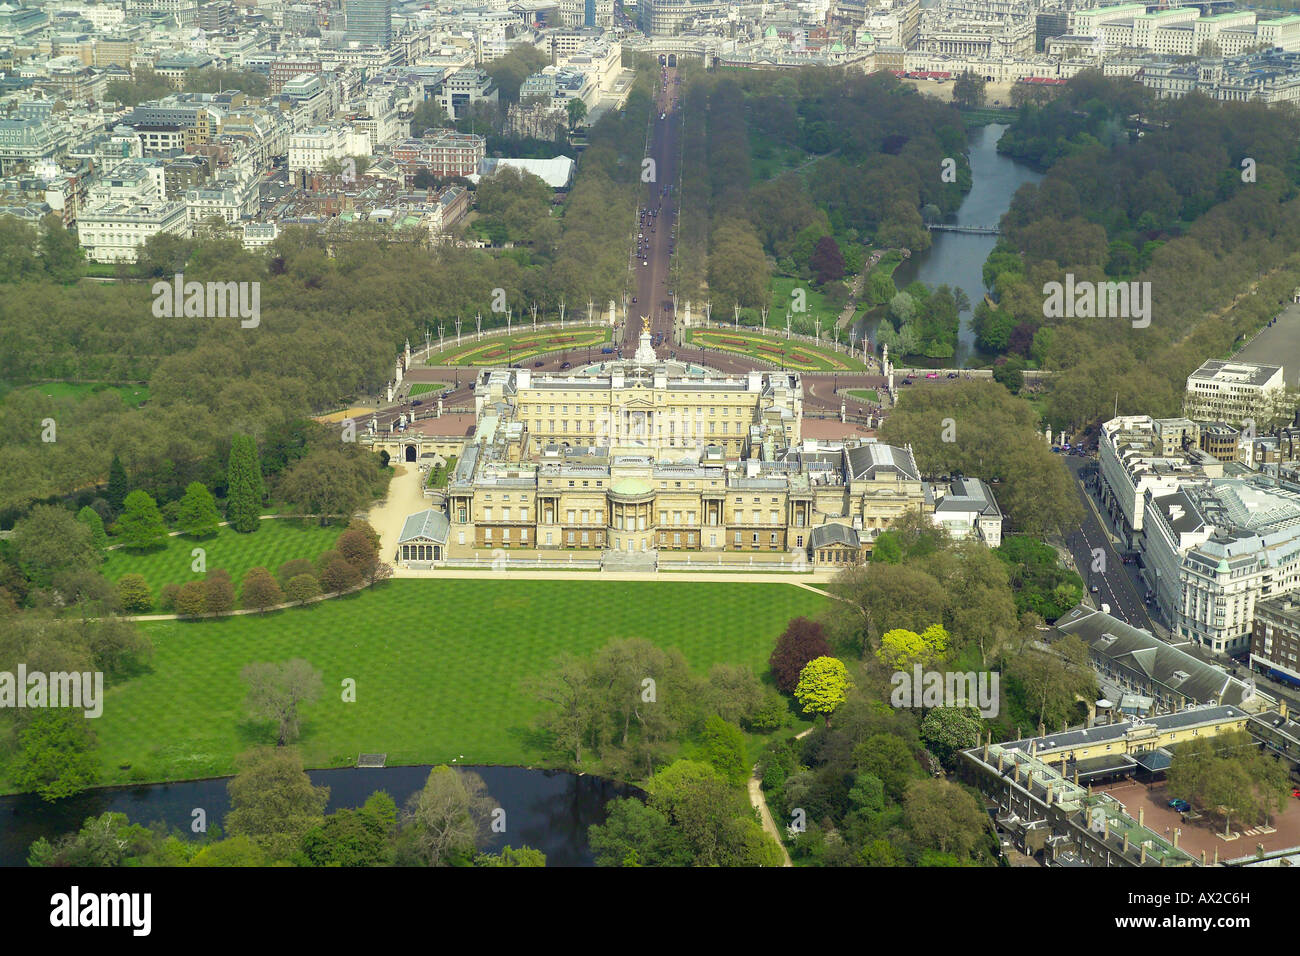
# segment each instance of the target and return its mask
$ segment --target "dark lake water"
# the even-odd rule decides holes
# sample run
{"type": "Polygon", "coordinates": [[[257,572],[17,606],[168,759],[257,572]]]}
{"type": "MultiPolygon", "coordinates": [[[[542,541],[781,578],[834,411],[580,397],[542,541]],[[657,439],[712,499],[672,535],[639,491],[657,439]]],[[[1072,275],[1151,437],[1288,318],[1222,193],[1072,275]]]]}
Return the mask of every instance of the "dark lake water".
{"type": "MultiPolygon", "coordinates": [[[[587,840],[587,827],[605,822],[607,801],[620,797],[643,795],[639,789],[607,779],[558,771],[492,766],[463,768],[482,776],[490,795],[505,813],[505,832],[489,834],[483,850],[497,853],[504,845],[532,847],[546,853],[548,866],[591,866],[594,862],[587,840]]],[[[146,825],[160,821],[189,835],[194,808],[204,809],[209,826],[222,823],[229,808],[226,778],[219,779],[94,790],[51,805],[32,795],[0,796],[0,866],[25,866],[29,845],[41,836],[52,839],[80,828],[86,818],[109,812],[124,812],[132,823],[146,825]]],[[[346,768],[308,772],[314,784],[330,786],[328,811],[360,807],[374,791],[386,790],[402,810],[407,799],[424,786],[431,766],[368,769],[346,768]]]]}
{"type": "MultiPolygon", "coordinates": [[[[956,360],[959,367],[978,365],[989,357],[981,356],[975,348],[975,335],[972,327],[974,307],[985,295],[982,273],[984,263],[997,242],[997,237],[934,231],[931,249],[915,254],[901,264],[894,273],[895,283],[901,289],[917,279],[932,288],[941,284],[964,289],[971,302],[971,311],[962,313],[956,360]]],[[[995,146],[1008,126],[1004,124],[990,124],[971,130],[969,159],[972,173],[972,187],[952,221],[961,225],[996,225],[1007,210],[1017,189],[1026,182],[1038,182],[1043,175],[998,153],[995,146]]],[[[873,342],[877,320],[869,319],[862,322],[873,342]]],[[[929,364],[952,367],[953,359],[943,359],[929,364]]],[[[907,359],[908,364],[926,364],[922,358],[914,357],[907,359]]]]}

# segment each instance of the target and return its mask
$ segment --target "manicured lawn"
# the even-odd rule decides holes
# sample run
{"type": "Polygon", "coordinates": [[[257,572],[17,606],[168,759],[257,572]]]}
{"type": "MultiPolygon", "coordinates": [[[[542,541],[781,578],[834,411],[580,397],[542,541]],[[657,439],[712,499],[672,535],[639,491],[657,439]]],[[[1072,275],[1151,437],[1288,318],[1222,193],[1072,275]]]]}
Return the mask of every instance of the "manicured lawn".
{"type": "Polygon", "coordinates": [[[429,365],[505,366],[509,364],[530,361],[541,355],[567,350],[583,350],[604,344],[610,340],[610,329],[606,326],[575,325],[571,328],[533,331],[527,329],[504,336],[494,336],[475,342],[472,329],[465,335],[469,342],[430,357],[429,365]]]}
{"type": "Polygon", "coordinates": [[[879,398],[877,390],[873,389],[853,389],[846,392],[851,396],[872,403],[878,402],[879,398]]]}
{"type": "Polygon", "coordinates": [[[266,615],[143,624],[156,648],[151,671],[107,690],[103,716],[96,721],[104,783],[202,777],[230,773],[234,756],[253,744],[274,742],[270,725],[246,721],[240,671],[247,663],[303,657],[323,673],[322,699],[305,708],[301,748],[307,767],[351,765],[359,752],[386,752],[389,765],[450,762],[525,765],[542,762],[545,748],[529,727],[542,706],[520,687],[527,677],[544,673],[562,652],[586,655],[616,638],[641,637],[681,650],[697,672],[721,661],[749,665],[761,674],[775,640],[791,616],[819,614],[826,601],[793,585],[740,583],[468,580],[455,581],[398,579],[355,595],[266,615]],[[341,681],[356,680],[356,703],[341,702],[341,681]]]}
{"type": "Polygon", "coordinates": [[[841,352],[771,335],[766,336],[743,329],[733,331],[723,328],[687,329],[687,341],[694,345],[763,359],[792,369],[809,371],[858,370],[865,368],[864,363],[841,352]]]}
{"type": "Polygon", "coordinates": [[[274,519],[261,521],[256,531],[243,535],[223,526],[214,537],[197,539],[182,535],[170,537],[165,548],[147,552],[130,552],[120,549],[111,550],[101,572],[114,582],[126,573],[141,573],[150,584],[156,598],[160,588],[169,582],[184,583],[204,576],[191,570],[193,548],[204,548],[207,570],[224,569],[229,572],[237,588],[242,575],[249,567],[264,566],[274,573],[281,564],[295,558],[313,559],[332,546],[343,529],[338,523],[323,528],[313,519],[274,519]]]}
{"type": "Polygon", "coordinates": [[[409,393],[410,397],[418,397],[425,394],[440,391],[446,388],[446,383],[418,383],[412,385],[409,393]]]}

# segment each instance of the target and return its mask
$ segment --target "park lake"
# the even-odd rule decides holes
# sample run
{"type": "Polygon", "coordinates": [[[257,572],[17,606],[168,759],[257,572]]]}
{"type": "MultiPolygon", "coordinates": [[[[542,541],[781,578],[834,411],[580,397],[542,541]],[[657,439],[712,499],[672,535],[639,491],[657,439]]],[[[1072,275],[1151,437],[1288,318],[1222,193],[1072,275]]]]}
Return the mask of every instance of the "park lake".
{"type": "MultiPolygon", "coordinates": [[[[482,778],[495,805],[504,811],[504,832],[488,832],[481,850],[496,853],[506,846],[529,846],[546,854],[548,866],[587,866],[595,863],[587,841],[587,827],[605,822],[607,802],[615,798],[643,795],[637,788],[599,777],[519,767],[465,767],[482,778]]],[[[50,804],[33,795],[0,796],[0,866],[25,866],[30,843],[41,837],[53,841],[80,828],[86,819],[108,812],[124,813],[133,824],[150,825],[160,821],[168,828],[198,840],[192,829],[196,810],[202,810],[209,826],[220,825],[229,809],[227,778],[93,790],[50,804]]],[[[431,769],[428,765],[371,769],[346,768],[307,772],[313,783],[331,788],[327,813],[361,806],[372,793],[384,789],[401,809],[423,786],[431,769]]]]}

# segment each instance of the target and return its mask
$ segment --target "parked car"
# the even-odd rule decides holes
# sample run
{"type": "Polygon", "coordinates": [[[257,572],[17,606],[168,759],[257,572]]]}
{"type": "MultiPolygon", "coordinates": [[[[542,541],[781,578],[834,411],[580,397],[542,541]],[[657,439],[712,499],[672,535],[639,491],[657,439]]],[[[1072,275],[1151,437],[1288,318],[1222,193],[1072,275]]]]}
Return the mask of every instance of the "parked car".
{"type": "Polygon", "coordinates": [[[540,360],[534,363],[534,367],[537,368],[544,366],[544,362],[540,360]]]}
{"type": "Polygon", "coordinates": [[[1181,813],[1186,813],[1190,811],[1191,807],[1190,803],[1184,800],[1175,798],[1170,800],[1168,804],[1169,807],[1181,813]]]}
{"type": "Polygon", "coordinates": [[[1300,787],[1293,787],[1291,792],[1291,796],[1295,798],[1300,798],[1300,787]]]}
{"type": "Polygon", "coordinates": [[[1091,593],[1099,593],[1099,585],[1093,584],[1090,588],[1091,593]]]}
{"type": "Polygon", "coordinates": [[[951,372],[947,374],[947,379],[955,379],[959,377],[958,372],[951,372]]]}
{"type": "Polygon", "coordinates": [[[939,377],[937,372],[926,373],[926,379],[936,379],[939,377]]]}
{"type": "Polygon", "coordinates": [[[632,303],[635,304],[637,303],[637,299],[634,295],[631,300],[632,303]]]}
{"type": "Polygon", "coordinates": [[[567,362],[565,362],[561,364],[560,368],[562,369],[566,369],[570,368],[571,363],[567,362]]]}

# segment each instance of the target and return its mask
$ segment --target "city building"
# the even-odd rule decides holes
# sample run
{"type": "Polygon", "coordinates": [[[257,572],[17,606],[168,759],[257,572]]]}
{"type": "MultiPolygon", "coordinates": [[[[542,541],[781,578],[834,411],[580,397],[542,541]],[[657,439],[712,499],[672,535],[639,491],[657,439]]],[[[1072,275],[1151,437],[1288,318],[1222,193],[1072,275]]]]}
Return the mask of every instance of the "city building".
{"type": "Polygon", "coordinates": [[[1250,422],[1261,429],[1278,417],[1284,395],[1284,376],[1282,366],[1257,364],[1238,361],[1208,360],[1188,377],[1183,411],[1187,418],[1203,421],[1219,421],[1238,426],[1250,422]]]}
{"type": "Polygon", "coordinates": [[[344,0],[343,4],[347,25],[346,35],[349,40],[386,49],[392,44],[392,0],[344,0]]]}

